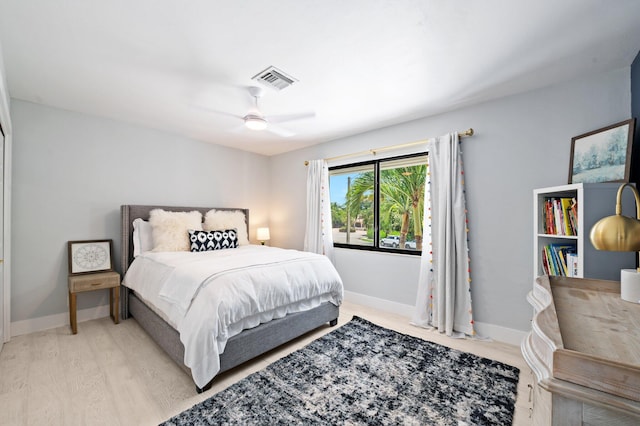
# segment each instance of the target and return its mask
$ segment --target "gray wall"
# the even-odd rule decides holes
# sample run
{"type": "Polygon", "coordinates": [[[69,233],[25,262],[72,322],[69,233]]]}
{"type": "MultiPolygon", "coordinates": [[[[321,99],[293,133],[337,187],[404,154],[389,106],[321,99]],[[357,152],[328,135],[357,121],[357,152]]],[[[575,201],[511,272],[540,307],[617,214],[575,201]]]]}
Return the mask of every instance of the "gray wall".
{"type": "MultiPolygon", "coordinates": [[[[531,287],[532,253],[532,192],[534,188],[567,184],[571,137],[629,118],[630,114],[630,69],[626,68],[601,74],[411,122],[272,157],[271,162],[271,198],[270,217],[272,244],[292,248],[302,248],[305,222],[305,187],[306,171],[303,160],[330,157],[390,145],[410,142],[470,127],[476,129],[476,135],[463,141],[463,154],[469,215],[472,292],[475,321],[523,331],[529,329],[532,310],[524,298],[531,287]]],[[[346,290],[390,301],[414,306],[420,258],[407,256],[337,249],[336,264],[344,280],[346,290]]]]}
{"type": "MultiPolygon", "coordinates": [[[[256,227],[268,225],[268,157],[192,140],[118,122],[42,106],[13,99],[10,107],[14,132],[13,172],[12,277],[11,312],[12,322],[67,312],[67,240],[114,238],[116,261],[120,253],[120,234],[119,208],[120,204],[153,204],[242,207],[251,209],[252,238],[256,227]]],[[[78,300],[78,309],[108,304],[107,290],[83,294],[78,300]]]]}
{"type": "MultiPolygon", "coordinates": [[[[630,117],[630,68],[625,68],[431,117],[268,158],[117,122],[13,100],[11,110],[14,132],[12,230],[12,322],[67,312],[66,276],[67,272],[66,241],[76,239],[113,238],[119,256],[119,205],[131,203],[147,204],[240,206],[251,208],[252,238],[256,227],[270,225],[273,246],[302,249],[305,219],[306,170],[303,160],[328,157],[416,140],[473,127],[477,136],[464,140],[463,147],[469,214],[474,314],[476,321],[521,330],[528,330],[531,310],[524,297],[531,287],[532,237],[532,189],[564,184],[567,178],[571,137],[630,117]]],[[[416,257],[337,249],[336,263],[348,291],[406,305],[414,305],[420,259],[416,257]]],[[[78,301],[79,309],[107,304],[107,292],[83,295],[78,301]]]]}
{"type": "Polygon", "coordinates": [[[634,60],[631,66],[631,74],[630,78],[631,82],[631,91],[632,95],[631,116],[636,118],[634,144],[632,154],[632,163],[631,180],[637,184],[640,182],[640,106],[640,52],[634,60]]]}

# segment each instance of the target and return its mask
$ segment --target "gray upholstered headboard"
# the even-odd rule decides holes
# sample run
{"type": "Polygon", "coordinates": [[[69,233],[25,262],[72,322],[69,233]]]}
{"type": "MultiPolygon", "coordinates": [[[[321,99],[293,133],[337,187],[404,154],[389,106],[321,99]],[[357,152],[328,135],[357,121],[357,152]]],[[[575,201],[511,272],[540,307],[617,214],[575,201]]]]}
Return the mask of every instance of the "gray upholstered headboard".
{"type": "Polygon", "coordinates": [[[123,277],[129,266],[133,260],[133,227],[132,223],[136,218],[140,218],[144,220],[149,220],[150,211],[156,209],[162,209],[167,211],[182,212],[186,212],[195,210],[200,211],[204,216],[210,209],[233,211],[244,211],[247,228],[247,233],[249,230],[249,210],[241,208],[200,207],[163,206],[143,205],[121,205],[121,237],[122,241],[121,260],[121,270],[123,277]]]}

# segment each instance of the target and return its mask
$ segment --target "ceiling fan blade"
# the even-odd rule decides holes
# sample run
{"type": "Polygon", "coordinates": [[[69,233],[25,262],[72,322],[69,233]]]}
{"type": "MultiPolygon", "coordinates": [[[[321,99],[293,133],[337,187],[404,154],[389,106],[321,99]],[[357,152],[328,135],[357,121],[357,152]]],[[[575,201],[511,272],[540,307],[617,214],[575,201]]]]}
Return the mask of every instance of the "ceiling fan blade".
{"type": "Polygon", "coordinates": [[[248,130],[243,123],[242,125],[236,126],[227,130],[227,132],[231,133],[238,134],[246,133],[248,130]]]}
{"type": "Polygon", "coordinates": [[[242,120],[244,120],[244,117],[239,115],[225,112],[213,110],[209,110],[211,113],[224,116],[235,118],[242,120]]]}
{"type": "Polygon", "coordinates": [[[243,120],[244,118],[243,116],[226,112],[222,111],[215,110],[211,108],[206,107],[197,105],[194,105],[193,108],[206,112],[210,114],[214,114],[223,116],[230,117],[243,120]]]}
{"type": "Polygon", "coordinates": [[[264,117],[270,122],[273,123],[279,123],[297,120],[311,118],[315,117],[315,112],[309,112],[305,113],[294,114],[280,115],[272,115],[264,117]]]}
{"type": "Polygon", "coordinates": [[[279,136],[284,137],[290,137],[294,135],[295,135],[295,133],[287,129],[274,125],[270,122],[268,126],[266,129],[268,131],[279,136]]]}

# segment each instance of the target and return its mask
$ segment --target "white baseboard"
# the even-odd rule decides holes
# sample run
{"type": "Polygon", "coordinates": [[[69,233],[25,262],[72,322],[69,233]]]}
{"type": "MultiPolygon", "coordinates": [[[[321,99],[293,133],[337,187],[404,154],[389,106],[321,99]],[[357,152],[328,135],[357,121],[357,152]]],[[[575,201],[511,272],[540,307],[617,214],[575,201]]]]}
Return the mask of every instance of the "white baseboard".
{"type": "Polygon", "coordinates": [[[487,337],[494,340],[520,347],[521,344],[528,332],[504,327],[492,324],[474,321],[474,327],[477,335],[481,337],[487,337]]]}
{"type": "MultiPolygon", "coordinates": [[[[69,313],[56,314],[32,319],[17,321],[11,323],[11,337],[17,336],[64,326],[70,326],[69,313]]],[[[109,305],[103,305],[92,308],[77,310],[77,323],[109,316],[109,305]]]]}
{"type": "MultiPolygon", "coordinates": [[[[416,306],[407,305],[349,291],[344,291],[345,299],[350,302],[366,306],[383,311],[392,313],[406,317],[409,321],[412,317],[416,306]]],[[[519,347],[527,333],[528,332],[475,321],[474,325],[476,332],[479,336],[514,345],[519,347]]]]}
{"type": "Polygon", "coordinates": [[[413,315],[415,307],[375,297],[349,291],[345,290],[344,295],[346,300],[352,303],[358,304],[374,308],[383,311],[392,313],[406,317],[409,320],[413,315]]]}
{"type": "MultiPolygon", "coordinates": [[[[346,301],[403,316],[409,321],[416,307],[350,291],[344,291],[346,301]]],[[[26,320],[11,322],[11,337],[63,326],[69,326],[69,313],[63,313],[26,320]]],[[[474,325],[478,335],[484,337],[514,345],[519,346],[528,332],[476,321],[474,325]]],[[[109,305],[103,305],[92,308],[79,310],[77,314],[78,323],[109,316],[109,305]]]]}

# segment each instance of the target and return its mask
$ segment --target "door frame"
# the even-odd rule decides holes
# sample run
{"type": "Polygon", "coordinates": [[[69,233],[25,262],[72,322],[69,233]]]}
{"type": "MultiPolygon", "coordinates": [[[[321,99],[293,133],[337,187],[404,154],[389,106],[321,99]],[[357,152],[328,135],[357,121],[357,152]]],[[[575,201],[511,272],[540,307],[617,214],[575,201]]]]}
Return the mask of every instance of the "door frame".
{"type": "MultiPolygon", "coordinates": [[[[3,280],[0,289],[3,293],[3,307],[4,317],[2,322],[3,328],[4,342],[10,341],[11,319],[11,283],[10,279],[11,275],[11,197],[11,174],[12,138],[12,127],[10,118],[9,101],[9,93],[7,89],[2,52],[0,47],[0,122],[4,136],[4,195],[3,199],[4,219],[2,225],[4,228],[3,242],[4,252],[3,256],[4,260],[2,267],[3,280]]],[[[0,350],[3,342],[0,341],[0,350]]]]}

